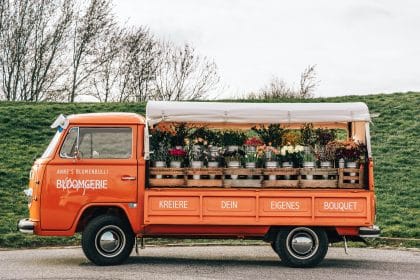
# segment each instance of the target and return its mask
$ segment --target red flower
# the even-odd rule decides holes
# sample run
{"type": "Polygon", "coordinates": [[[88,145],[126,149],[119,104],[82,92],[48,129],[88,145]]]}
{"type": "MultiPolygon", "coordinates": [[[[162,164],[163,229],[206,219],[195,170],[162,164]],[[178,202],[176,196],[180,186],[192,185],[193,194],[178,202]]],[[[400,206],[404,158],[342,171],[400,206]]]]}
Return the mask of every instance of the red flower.
{"type": "Polygon", "coordinates": [[[245,141],[244,145],[249,146],[259,146],[264,144],[260,139],[254,136],[255,137],[250,138],[245,141]]]}
{"type": "Polygon", "coordinates": [[[187,153],[185,150],[181,149],[174,148],[169,150],[169,154],[170,156],[179,157],[185,157],[187,153]]]}

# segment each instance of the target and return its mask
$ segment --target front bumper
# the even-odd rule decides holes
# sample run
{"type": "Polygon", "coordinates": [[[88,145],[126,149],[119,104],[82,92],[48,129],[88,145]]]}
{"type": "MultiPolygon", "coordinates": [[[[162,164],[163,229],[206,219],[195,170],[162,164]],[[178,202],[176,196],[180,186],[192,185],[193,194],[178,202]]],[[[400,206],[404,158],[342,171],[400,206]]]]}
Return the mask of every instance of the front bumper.
{"type": "Polygon", "coordinates": [[[18,221],[17,228],[20,232],[28,234],[33,234],[34,232],[35,223],[30,220],[31,219],[25,218],[27,219],[22,219],[18,221]]]}
{"type": "Polygon", "coordinates": [[[370,237],[379,237],[381,232],[379,227],[375,225],[374,225],[370,227],[360,227],[359,230],[359,236],[363,238],[370,237]]]}

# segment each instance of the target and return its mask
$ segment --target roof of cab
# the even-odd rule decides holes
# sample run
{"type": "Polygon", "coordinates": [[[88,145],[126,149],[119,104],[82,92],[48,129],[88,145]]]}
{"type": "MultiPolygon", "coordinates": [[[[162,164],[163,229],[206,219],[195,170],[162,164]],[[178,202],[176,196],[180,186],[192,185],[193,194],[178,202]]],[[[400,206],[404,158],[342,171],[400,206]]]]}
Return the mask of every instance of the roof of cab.
{"type": "Polygon", "coordinates": [[[79,114],[71,115],[67,117],[70,124],[144,124],[146,119],[142,116],[134,113],[118,113],[114,112],[112,113],[95,113],[79,114]]]}

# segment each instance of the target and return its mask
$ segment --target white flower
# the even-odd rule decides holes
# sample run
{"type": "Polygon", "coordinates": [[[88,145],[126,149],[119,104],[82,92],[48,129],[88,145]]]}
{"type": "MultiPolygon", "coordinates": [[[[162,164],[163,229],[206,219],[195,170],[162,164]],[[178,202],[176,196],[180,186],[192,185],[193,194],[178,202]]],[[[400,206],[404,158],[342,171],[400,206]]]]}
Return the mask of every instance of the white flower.
{"type": "Polygon", "coordinates": [[[286,146],[283,146],[280,151],[280,154],[283,156],[287,155],[286,154],[286,146]]]}
{"type": "Polygon", "coordinates": [[[304,147],[300,145],[296,145],[295,148],[296,151],[299,152],[303,152],[304,151],[304,147]]]}
{"type": "Polygon", "coordinates": [[[291,154],[295,152],[294,148],[292,147],[294,146],[287,146],[287,152],[291,154]]]}

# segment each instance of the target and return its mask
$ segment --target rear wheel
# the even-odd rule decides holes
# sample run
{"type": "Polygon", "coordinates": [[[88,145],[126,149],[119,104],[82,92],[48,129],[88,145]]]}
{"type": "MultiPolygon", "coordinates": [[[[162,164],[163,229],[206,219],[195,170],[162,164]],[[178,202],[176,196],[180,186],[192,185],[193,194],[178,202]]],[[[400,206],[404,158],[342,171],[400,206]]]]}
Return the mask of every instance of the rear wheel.
{"type": "Polygon", "coordinates": [[[324,258],[328,250],[328,238],[326,232],[322,229],[303,227],[296,227],[288,230],[280,231],[277,236],[275,244],[274,243],[275,250],[279,255],[283,263],[292,267],[311,267],[320,263],[324,258]]]}
{"type": "Polygon", "coordinates": [[[118,217],[114,216],[105,215],[94,218],[90,221],[83,232],[82,239],[82,248],[87,258],[94,263],[98,265],[113,265],[120,264],[128,258],[132,250],[134,243],[134,235],[129,225],[124,221],[118,217]]]}

